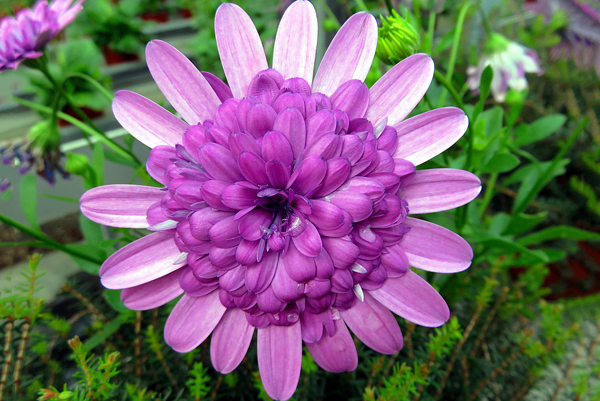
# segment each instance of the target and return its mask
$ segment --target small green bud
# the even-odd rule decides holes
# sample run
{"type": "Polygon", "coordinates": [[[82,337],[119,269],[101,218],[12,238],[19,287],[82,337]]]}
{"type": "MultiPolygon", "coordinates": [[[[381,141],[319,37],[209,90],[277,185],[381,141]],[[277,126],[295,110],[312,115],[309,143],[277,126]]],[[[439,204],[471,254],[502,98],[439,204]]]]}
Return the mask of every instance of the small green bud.
{"type": "Polygon", "coordinates": [[[81,176],[85,174],[88,170],[89,162],[88,158],[84,155],[69,152],[67,155],[65,166],[66,171],[72,174],[81,176]]]}
{"type": "Polygon", "coordinates": [[[420,38],[419,34],[407,19],[403,18],[394,10],[392,10],[392,15],[387,18],[381,17],[382,26],[379,30],[379,34],[376,55],[382,62],[391,65],[397,64],[402,60],[414,54],[419,50],[420,44],[420,38]]]}
{"type": "Polygon", "coordinates": [[[523,103],[526,99],[526,95],[527,91],[526,90],[520,91],[515,90],[510,88],[506,95],[505,99],[505,103],[509,105],[518,105],[523,103]]]}
{"type": "Polygon", "coordinates": [[[505,51],[509,46],[511,42],[502,35],[495,33],[491,33],[484,47],[484,53],[488,55],[505,51]]]}
{"type": "Polygon", "coordinates": [[[32,143],[32,147],[40,150],[44,153],[53,152],[51,151],[57,150],[60,144],[60,134],[55,123],[54,124],[50,121],[41,121],[33,126],[30,130],[29,137],[32,143]]]}

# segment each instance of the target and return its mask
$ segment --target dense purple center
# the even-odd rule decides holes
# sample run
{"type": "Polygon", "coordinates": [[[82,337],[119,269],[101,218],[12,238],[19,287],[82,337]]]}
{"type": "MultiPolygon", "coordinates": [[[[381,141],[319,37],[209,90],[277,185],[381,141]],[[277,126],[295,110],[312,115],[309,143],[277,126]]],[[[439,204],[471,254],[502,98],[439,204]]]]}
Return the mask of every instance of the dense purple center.
{"type": "Polygon", "coordinates": [[[364,298],[363,290],[376,290],[389,277],[401,277],[409,266],[396,247],[408,228],[402,225],[409,208],[398,191],[413,177],[414,167],[410,162],[392,157],[398,142],[396,130],[382,122],[375,126],[364,117],[369,104],[369,92],[365,84],[357,80],[346,81],[331,97],[311,92],[310,85],[302,78],[284,79],[275,70],[264,70],[251,81],[246,99],[234,99],[224,91],[220,95],[225,102],[218,108],[212,121],[190,127],[183,136],[183,144],[173,148],[161,146],[154,149],[149,160],[149,170],[170,160],[164,174],[166,192],[163,200],[148,210],[148,222],[157,230],[171,230],[179,249],[186,254],[175,263],[186,263],[179,283],[188,296],[199,297],[218,289],[222,304],[228,308],[241,308],[253,326],[288,325],[303,320],[303,326],[322,325],[331,333],[335,310],[345,310],[364,298]]]}

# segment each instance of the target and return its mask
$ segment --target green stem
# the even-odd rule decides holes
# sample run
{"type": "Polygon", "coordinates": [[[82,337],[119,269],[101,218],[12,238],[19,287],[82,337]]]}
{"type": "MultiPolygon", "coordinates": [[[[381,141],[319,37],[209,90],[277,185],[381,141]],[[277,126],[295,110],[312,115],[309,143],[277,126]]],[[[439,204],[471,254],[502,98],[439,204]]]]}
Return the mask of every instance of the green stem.
{"type": "Polygon", "coordinates": [[[461,98],[455,89],[452,85],[451,82],[446,79],[439,71],[435,70],[434,75],[436,79],[448,92],[459,107],[464,110],[465,106],[461,98]]]}
{"type": "Polygon", "coordinates": [[[394,10],[392,5],[391,0],[385,0],[386,6],[388,10],[389,15],[392,15],[392,11],[394,10]]]}
{"type": "Polygon", "coordinates": [[[491,173],[485,192],[482,204],[480,205],[479,212],[480,216],[483,217],[486,210],[490,202],[493,197],[495,191],[495,187],[499,174],[500,173],[491,173]]]}
{"type": "Polygon", "coordinates": [[[0,213],[0,222],[4,223],[15,228],[20,231],[30,236],[43,242],[47,247],[61,251],[71,255],[97,264],[101,264],[102,260],[97,259],[85,253],[80,252],[70,248],[46,236],[42,233],[31,229],[15,220],[12,219],[0,213]]]}
{"type": "Polygon", "coordinates": [[[422,25],[420,7],[420,0],[413,0],[412,4],[413,6],[413,12],[418,25],[418,32],[420,36],[422,33],[422,25]]]}
{"type": "MultiPolygon", "coordinates": [[[[122,156],[134,162],[139,165],[141,165],[141,163],[134,154],[123,148],[111,139],[93,129],[84,123],[73,117],[63,112],[57,112],[56,115],[60,118],[79,128],[86,133],[96,138],[100,142],[104,144],[122,156]]],[[[18,97],[13,97],[14,101],[22,105],[45,114],[51,115],[54,111],[50,108],[18,97]]]]}
{"type": "Polygon", "coordinates": [[[105,87],[96,80],[90,76],[86,74],[80,73],[71,73],[73,74],[69,74],[65,80],[73,78],[80,78],[85,80],[89,83],[93,85],[100,93],[110,101],[112,102],[112,101],[114,97],[105,87]]]}
{"type": "MultiPolygon", "coordinates": [[[[458,52],[459,45],[462,34],[463,27],[467,12],[472,4],[466,3],[460,10],[454,35],[453,40],[453,44],[450,56],[448,68],[446,78],[448,82],[452,82],[453,74],[458,52]]],[[[438,103],[438,107],[442,107],[446,100],[447,90],[444,88],[438,103]]]]}
{"type": "Polygon", "coordinates": [[[428,31],[427,31],[425,43],[427,43],[427,49],[425,49],[425,53],[431,54],[433,49],[433,44],[435,25],[437,15],[434,11],[430,11],[428,23],[428,31]]]}
{"type": "Polygon", "coordinates": [[[79,116],[88,125],[96,131],[102,135],[105,133],[97,127],[85,113],[77,106],[74,103],[68,94],[64,91],[62,86],[62,82],[59,84],[53,77],[47,67],[46,63],[42,61],[37,63],[37,67],[43,74],[51,83],[54,87],[57,92],[63,96],[67,103],[79,116]]]}
{"type": "Polygon", "coordinates": [[[494,32],[484,12],[480,5],[479,9],[480,15],[481,16],[484,27],[488,36],[493,34],[494,32]]]}
{"type": "Polygon", "coordinates": [[[540,176],[525,198],[525,200],[513,210],[512,217],[512,221],[521,213],[526,210],[537,194],[542,190],[546,183],[547,178],[556,168],[569,149],[573,146],[575,142],[587,124],[588,120],[587,118],[583,118],[557,154],[550,165],[540,176]]]}

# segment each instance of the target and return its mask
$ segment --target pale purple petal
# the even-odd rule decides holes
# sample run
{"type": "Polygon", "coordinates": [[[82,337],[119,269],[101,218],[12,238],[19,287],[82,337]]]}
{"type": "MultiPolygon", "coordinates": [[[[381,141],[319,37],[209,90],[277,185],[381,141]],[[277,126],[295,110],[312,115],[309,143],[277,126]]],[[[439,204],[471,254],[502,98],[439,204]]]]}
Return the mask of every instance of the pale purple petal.
{"type": "Polygon", "coordinates": [[[112,109],[116,119],[128,132],[145,145],[151,148],[160,145],[165,145],[174,146],[181,141],[183,135],[188,126],[185,122],[150,100],[136,93],[124,90],[120,90],[115,95],[112,105],[112,109]]]}
{"type": "Polygon", "coordinates": [[[215,18],[215,33],[219,54],[228,83],[235,98],[245,98],[249,83],[257,73],[268,68],[267,62],[260,38],[252,21],[242,8],[232,3],[227,3],[220,6],[217,10],[215,18]]]}
{"type": "Polygon", "coordinates": [[[318,25],[317,16],[314,8],[309,1],[298,1],[293,3],[286,11],[282,18],[278,28],[273,51],[273,68],[280,72],[285,79],[290,78],[299,77],[304,79],[310,84],[312,81],[317,42],[318,30],[318,25]]]}
{"type": "Polygon", "coordinates": [[[315,343],[306,343],[306,346],[316,363],[322,368],[328,371],[339,373],[346,371],[352,371],[356,369],[358,364],[358,355],[352,337],[343,321],[340,319],[335,321],[335,334],[331,336],[325,332],[320,341],[315,343]]]}
{"type": "Polygon", "coordinates": [[[448,229],[426,221],[408,217],[403,224],[410,227],[410,231],[407,232],[400,243],[401,248],[404,250],[411,266],[424,270],[443,273],[453,273],[462,271],[468,268],[471,264],[473,253],[471,246],[461,237],[448,229]]]}
{"type": "Polygon", "coordinates": [[[83,194],[80,200],[80,207],[83,214],[91,220],[101,224],[114,227],[133,228],[143,228],[148,227],[147,218],[147,210],[155,203],[161,200],[165,193],[158,188],[135,185],[114,184],[97,187],[92,189],[83,194]]]}
{"type": "Polygon", "coordinates": [[[403,188],[401,193],[408,203],[411,214],[431,213],[448,210],[461,206],[473,200],[479,193],[481,189],[481,182],[478,177],[471,173],[463,170],[453,169],[432,169],[428,170],[417,171],[409,185],[403,188]]]}
{"type": "Polygon", "coordinates": [[[362,12],[355,14],[346,21],[334,38],[324,56],[317,71],[312,87],[313,92],[320,92],[326,95],[331,95],[343,83],[351,79],[356,79],[364,81],[371,66],[377,45],[377,22],[371,14],[362,12]]]}
{"type": "Polygon", "coordinates": [[[141,285],[166,275],[182,267],[173,263],[181,253],[173,240],[173,234],[160,233],[154,233],[130,243],[113,254],[104,262],[100,270],[101,283],[109,289],[121,289],[141,285]]]}
{"type": "Polygon", "coordinates": [[[340,314],[353,333],[366,345],[378,352],[385,354],[393,354],[399,351],[403,345],[403,340],[399,325],[390,311],[380,303],[375,300],[368,292],[364,292],[364,302],[357,301],[352,308],[344,311],[340,311],[340,314]]]}
{"type": "Polygon", "coordinates": [[[405,275],[399,278],[388,278],[384,283],[382,287],[374,291],[369,291],[373,298],[396,314],[412,322],[422,326],[431,327],[442,326],[450,317],[450,312],[448,306],[445,301],[434,288],[417,274],[409,270],[405,275]]]}
{"type": "Polygon", "coordinates": [[[201,73],[184,55],[168,43],[158,40],[153,40],[146,46],[146,58],[149,70],[160,89],[170,103],[185,120],[190,124],[202,123],[208,119],[212,120],[216,109],[221,103],[217,95],[201,73]]]}
{"type": "Polygon", "coordinates": [[[211,360],[214,368],[222,374],[226,374],[232,372],[240,363],[243,359],[250,345],[254,331],[254,327],[249,324],[245,316],[245,312],[240,309],[236,308],[227,310],[219,323],[214,330],[211,340],[210,349],[211,360]]]}
{"type": "Polygon", "coordinates": [[[194,298],[184,295],[173,309],[166,322],[164,330],[164,334],[165,340],[175,351],[184,353],[192,350],[202,343],[210,334],[220,321],[227,309],[222,305],[219,299],[219,291],[215,291],[203,297],[194,298]]]}
{"type": "Polygon", "coordinates": [[[467,128],[468,124],[468,118],[461,109],[450,107],[446,107],[426,112],[399,123],[394,126],[398,134],[398,147],[393,156],[395,158],[405,159],[416,165],[420,164],[436,156],[454,144],[463,135],[467,128]]]}
{"type": "Polygon", "coordinates": [[[125,288],[121,293],[121,299],[126,306],[130,309],[137,310],[148,310],[156,308],[169,302],[179,296],[184,292],[179,283],[180,269],[157,279],[141,285],[129,288],[125,288]]]}
{"type": "Polygon", "coordinates": [[[415,54],[401,61],[390,70],[374,84],[370,90],[370,104],[366,116],[375,126],[386,117],[387,124],[391,126],[403,120],[416,106],[426,92],[432,80],[434,69],[434,62],[427,54],[415,54]]]}
{"type": "Polygon", "coordinates": [[[261,378],[266,391],[269,396],[276,400],[286,400],[292,397],[296,389],[300,375],[302,358],[302,349],[301,328],[299,322],[291,326],[280,326],[270,325],[266,328],[258,329],[257,344],[258,364],[261,378]]]}

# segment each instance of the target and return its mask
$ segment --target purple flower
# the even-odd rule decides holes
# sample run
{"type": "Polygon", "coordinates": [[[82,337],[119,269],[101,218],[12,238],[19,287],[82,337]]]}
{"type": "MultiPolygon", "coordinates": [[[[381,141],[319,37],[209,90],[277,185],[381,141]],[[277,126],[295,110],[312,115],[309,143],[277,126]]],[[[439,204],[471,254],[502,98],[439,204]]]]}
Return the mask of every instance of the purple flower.
{"type": "Polygon", "coordinates": [[[594,66],[596,73],[600,76],[600,17],[598,11],[600,4],[599,0],[591,0],[596,9],[589,4],[576,0],[539,0],[526,3],[525,8],[538,14],[544,15],[547,21],[551,20],[552,16],[558,12],[565,13],[569,23],[559,31],[561,38],[560,43],[551,49],[550,54],[553,59],[572,59],[579,69],[589,69],[594,66]]]}
{"type": "Polygon", "coordinates": [[[7,190],[12,186],[10,182],[7,178],[1,178],[0,181],[0,192],[3,192],[7,190]]]}
{"type": "Polygon", "coordinates": [[[235,4],[224,4],[218,9],[215,20],[217,46],[230,87],[208,72],[199,72],[185,56],[163,41],[151,41],[145,49],[152,77],[183,120],[136,93],[119,91],[112,105],[115,116],[128,131],[152,149],[146,169],[165,189],[132,185],[110,185],[92,189],[81,197],[81,211],[90,219],[109,226],[150,229],[155,232],[124,247],[106,260],[99,273],[104,287],[123,290],[121,299],[133,310],[153,309],[183,294],[164,326],[166,342],[178,352],[189,352],[211,335],[211,358],[216,371],[230,373],[241,362],[257,330],[258,365],[267,394],[276,399],[288,399],[294,394],[300,374],[303,341],[316,362],[330,372],[352,371],[357,367],[357,351],[348,328],[371,349],[393,355],[404,345],[400,328],[391,311],[422,326],[440,326],[450,317],[447,303],[409,265],[428,271],[450,273],[469,268],[473,254],[468,242],[445,228],[406,215],[449,210],[472,200],[480,191],[480,179],[467,171],[449,169],[415,171],[415,167],[448,148],[462,136],[469,122],[460,108],[438,109],[404,120],[425,94],[433,75],[433,61],[425,54],[413,55],[395,66],[370,89],[362,82],[368,73],[377,45],[377,24],[372,14],[356,13],[341,28],[326,53],[313,80],[313,71],[318,29],[315,10],[309,1],[297,1],[284,13],[274,44],[273,69],[269,69],[259,36],[249,16],[235,4]]]}
{"type": "Polygon", "coordinates": [[[530,73],[543,74],[536,52],[519,44],[508,40],[499,34],[495,33],[489,37],[483,56],[480,59],[478,65],[468,67],[467,71],[468,77],[467,81],[471,90],[478,91],[480,85],[482,72],[489,64],[493,70],[493,78],[491,84],[491,91],[496,102],[504,102],[507,92],[509,88],[519,91],[524,90],[528,88],[528,83],[524,73],[530,73]]]}
{"type": "Polygon", "coordinates": [[[21,62],[27,59],[34,59],[42,56],[44,46],[60,31],[74,19],[76,15],[82,8],[81,4],[84,0],[77,0],[73,4],[73,0],[55,0],[50,4],[43,0],[36,3],[33,8],[20,10],[15,17],[6,16],[0,20],[0,72],[9,69],[16,69],[21,62]]]}

